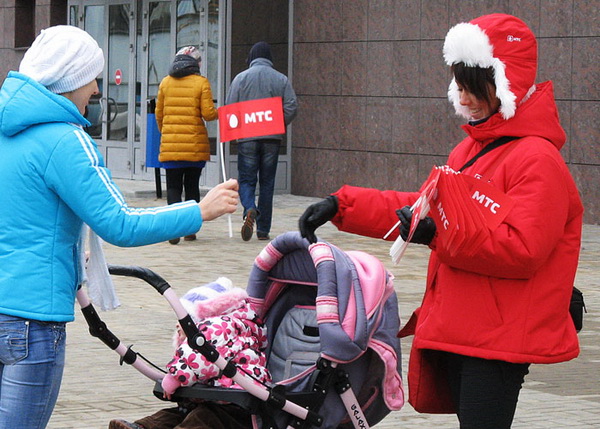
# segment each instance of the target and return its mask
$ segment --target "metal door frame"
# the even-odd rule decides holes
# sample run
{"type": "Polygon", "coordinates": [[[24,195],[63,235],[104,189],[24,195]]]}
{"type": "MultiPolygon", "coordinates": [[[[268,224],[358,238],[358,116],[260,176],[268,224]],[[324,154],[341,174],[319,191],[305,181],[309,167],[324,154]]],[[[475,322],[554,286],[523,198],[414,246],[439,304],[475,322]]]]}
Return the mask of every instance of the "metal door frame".
{"type": "Polygon", "coordinates": [[[131,179],[139,175],[138,168],[134,165],[136,158],[136,151],[145,150],[142,146],[142,131],[146,125],[140,127],[140,141],[135,141],[136,113],[135,103],[136,63],[137,12],[138,2],[134,0],[69,0],[68,5],[70,23],[85,29],[85,8],[91,6],[103,6],[103,26],[105,30],[102,36],[102,40],[96,40],[104,53],[106,65],[102,73],[102,92],[100,100],[102,128],[100,137],[94,137],[99,149],[112,173],[113,177],[131,179]],[[115,80],[115,71],[108,68],[115,65],[109,63],[109,40],[110,36],[108,28],[109,20],[109,7],[116,5],[129,5],[129,40],[128,71],[127,76],[123,76],[123,80],[127,79],[128,84],[127,95],[127,122],[126,126],[127,140],[116,140],[108,138],[108,127],[115,117],[109,118],[109,110],[108,85],[115,80]],[[123,148],[127,155],[126,168],[117,169],[109,156],[109,148],[123,148]],[[76,17],[71,16],[74,6],[78,8],[76,17]]]}

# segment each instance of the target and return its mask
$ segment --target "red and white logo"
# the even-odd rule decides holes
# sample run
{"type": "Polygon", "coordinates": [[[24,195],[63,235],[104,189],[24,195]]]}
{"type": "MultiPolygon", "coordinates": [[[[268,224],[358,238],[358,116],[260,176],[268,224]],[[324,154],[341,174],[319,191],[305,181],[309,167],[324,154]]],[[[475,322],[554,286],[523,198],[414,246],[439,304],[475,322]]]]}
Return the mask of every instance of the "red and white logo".
{"type": "Polygon", "coordinates": [[[285,127],[283,113],[282,101],[281,97],[275,97],[235,103],[219,107],[219,128],[221,141],[229,141],[244,138],[281,134],[285,133],[285,127]]]}

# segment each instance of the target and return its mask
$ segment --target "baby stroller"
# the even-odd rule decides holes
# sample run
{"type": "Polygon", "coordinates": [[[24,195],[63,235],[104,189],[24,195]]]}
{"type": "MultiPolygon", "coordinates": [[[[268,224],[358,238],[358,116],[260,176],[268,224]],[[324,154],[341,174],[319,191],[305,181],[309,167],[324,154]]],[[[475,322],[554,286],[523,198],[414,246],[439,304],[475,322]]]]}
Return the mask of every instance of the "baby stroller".
{"type": "MultiPolygon", "coordinates": [[[[296,232],[288,232],[277,237],[263,249],[256,259],[249,276],[247,291],[251,302],[267,327],[269,347],[265,350],[274,384],[260,387],[252,378],[221,357],[202,337],[192,320],[166,282],[154,273],[144,268],[109,266],[110,274],[137,277],[144,280],[165,296],[175,311],[190,344],[197,344],[197,350],[221,369],[223,374],[233,379],[242,389],[212,387],[200,384],[178,389],[170,400],[198,399],[231,402],[252,413],[254,428],[367,428],[379,422],[393,410],[399,410],[405,402],[401,377],[400,343],[396,336],[400,323],[396,296],[393,289],[392,276],[376,258],[363,252],[351,251],[345,252],[328,243],[321,242],[311,245],[296,232]]],[[[91,333],[121,354],[122,360],[157,382],[153,393],[162,400],[163,394],[160,382],[164,374],[137,358],[139,354],[123,346],[98,317],[89,301],[79,299],[91,333]]]]}

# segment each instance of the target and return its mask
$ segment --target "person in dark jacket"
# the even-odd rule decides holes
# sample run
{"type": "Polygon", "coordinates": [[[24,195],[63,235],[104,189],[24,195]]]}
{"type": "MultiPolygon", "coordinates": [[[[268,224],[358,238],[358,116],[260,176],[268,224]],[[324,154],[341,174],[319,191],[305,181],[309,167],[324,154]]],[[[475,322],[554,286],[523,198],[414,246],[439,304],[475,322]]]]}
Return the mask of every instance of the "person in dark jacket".
{"type": "MultiPolygon", "coordinates": [[[[569,310],[581,242],[583,207],[576,185],[559,151],[565,145],[566,135],[560,123],[551,81],[535,84],[537,65],[537,44],[535,36],[523,21],[511,15],[492,13],[455,26],[446,35],[443,52],[453,77],[447,93],[457,113],[469,121],[461,127],[468,135],[450,153],[446,164],[456,172],[485,147],[506,136],[518,138],[487,153],[459,173],[481,181],[514,203],[498,226],[482,229],[478,248],[452,248],[441,238],[446,224],[426,216],[418,224],[411,241],[432,248],[423,303],[401,334],[414,332],[408,373],[410,402],[418,412],[457,413],[461,429],[474,428],[506,429],[511,427],[521,387],[531,363],[547,364],[567,361],[578,356],[579,346],[576,331],[569,310]]],[[[394,239],[400,234],[407,240],[412,216],[411,207],[420,196],[420,192],[396,192],[345,186],[325,199],[307,208],[299,222],[302,235],[316,242],[315,229],[330,220],[342,231],[382,238],[399,218],[403,225],[388,239],[394,239]]]]}
{"type": "MultiPolygon", "coordinates": [[[[244,208],[243,214],[244,222],[241,231],[243,241],[249,241],[253,235],[255,220],[258,240],[268,240],[272,222],[272,205],[280,146],[284,135],[268,135],[238,140],[238,178],[240,189],[240,200],[244,208]],[[259,186],[258,206],[255,201],[255,197],[257,182],[259,186]]],[[[282,97],[285,125],[290,124],[297,114],[298,103],[296,95],[288,78],[273,68],[273,61],[270,47],[268,43],[262,41],[255,44],[250,51],[247,59],[248,69],[237,75],[232,82],[226,100],[226,104],[265,98],[282,97]]]]}

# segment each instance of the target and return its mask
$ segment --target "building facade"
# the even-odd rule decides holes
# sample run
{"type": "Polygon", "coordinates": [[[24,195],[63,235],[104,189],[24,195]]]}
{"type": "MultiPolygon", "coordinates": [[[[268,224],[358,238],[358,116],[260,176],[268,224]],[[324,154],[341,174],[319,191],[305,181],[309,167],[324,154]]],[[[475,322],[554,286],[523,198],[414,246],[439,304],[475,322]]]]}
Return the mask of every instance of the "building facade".
{"type": "MultiPolygon", "coordinates": [[[[291,76],[301,107],[282,151],[277,190],[301,195],[324,196],[346,184],[384,189],[416,190],[434,165],[443,163],[452,147],[462,138],[461,121],[446,98],[450,74],[441,55],[444,37],[450,26],[490,12],[512,13],[525,21],[538,37],[539,57],[538,81],[553,80],[562,124],[569,136],[563,155],[579,187],[586,210],[585,223],[600,223],[600,74],[600,0],[403,0],[220,0],[157,1],[141,0],[46,0],[14,1],[1,0],[0,8],[5,28],[0,63],[1,79],[18,64],[25,49],[38,31],[49,25],[68,22],[88,29],[107,51],[107,69],[102,80],[108,83],[96,110],[101,118],[94,133],[115,176],[146,180],[153,176],[145,163],[147,100],[152,98],[176,48],[188,43],[206,48],[203,73],[209,77],[217,103],[221,104],[231,79],[245,67],[245,57],[253,42],[266,39],[273,46],[276,68],[291,76]],[[121,74],[121,84],[114,82],[118,70],[121,74]]],[[[220,179],[216,125],[212,124],[213,159],[202,178],[209,187],[220,179]]],[[[235,177],[236,147],[227,145],[222,148],[228,161],[226,168],[235,177]]]]}

